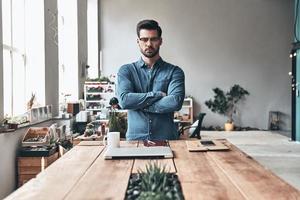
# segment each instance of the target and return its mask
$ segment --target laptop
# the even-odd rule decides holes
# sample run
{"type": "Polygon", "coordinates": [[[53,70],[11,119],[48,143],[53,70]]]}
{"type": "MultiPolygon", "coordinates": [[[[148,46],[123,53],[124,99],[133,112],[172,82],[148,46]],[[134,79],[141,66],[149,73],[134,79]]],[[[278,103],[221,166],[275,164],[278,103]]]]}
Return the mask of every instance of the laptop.
{"type": "Polygon", "coordinates": [[[133,158],[173,158],[173,154],[171,148],[167,146],[154,146],[152,147],[128,147],[112,148],[108,148],[104,154],[104,159],[133,158]]]}

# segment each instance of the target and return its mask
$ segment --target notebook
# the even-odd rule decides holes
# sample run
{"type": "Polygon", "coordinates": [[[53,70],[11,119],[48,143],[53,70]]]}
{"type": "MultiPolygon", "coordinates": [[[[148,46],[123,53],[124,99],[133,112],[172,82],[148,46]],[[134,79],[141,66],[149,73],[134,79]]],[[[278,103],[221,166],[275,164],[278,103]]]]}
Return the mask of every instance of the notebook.
{"type": "Polygon", "coordinates": [[[129,147],[111,148],[107,149],[105,153],[104,154],[104,158],[107,159],[127,158],[154,158],[152,157],[159,158],[173,158],[173,154],[171,149],[167,146],[155,146],[151,147],[129,147]]]}

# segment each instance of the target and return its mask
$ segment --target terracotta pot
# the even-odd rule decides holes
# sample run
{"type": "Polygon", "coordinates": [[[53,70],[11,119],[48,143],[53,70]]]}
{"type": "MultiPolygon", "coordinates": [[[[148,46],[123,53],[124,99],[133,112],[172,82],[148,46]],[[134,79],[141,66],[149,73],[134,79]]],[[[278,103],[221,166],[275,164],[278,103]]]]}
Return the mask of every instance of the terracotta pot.
{"type": "Polygon", "coordinates": [[[234,129],[234,123],[225,123],[224,127],[225,131],[233,131],[234,129]]]}

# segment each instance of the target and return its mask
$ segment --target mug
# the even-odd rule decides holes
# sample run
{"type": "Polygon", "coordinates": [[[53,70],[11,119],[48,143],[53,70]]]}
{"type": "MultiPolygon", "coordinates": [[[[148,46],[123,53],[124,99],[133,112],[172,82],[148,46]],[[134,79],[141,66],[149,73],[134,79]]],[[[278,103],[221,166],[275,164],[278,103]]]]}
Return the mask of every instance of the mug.
{"type": "Polygon", "coordinates": [[[106,136],[104,136],[103,141],[103,145],[108,147],[109,148],[119,148],[120,146],[120,132],[108,132],[106,136]],[[106,145],[106,141],[107,139],[107,143],[106,145]]]}

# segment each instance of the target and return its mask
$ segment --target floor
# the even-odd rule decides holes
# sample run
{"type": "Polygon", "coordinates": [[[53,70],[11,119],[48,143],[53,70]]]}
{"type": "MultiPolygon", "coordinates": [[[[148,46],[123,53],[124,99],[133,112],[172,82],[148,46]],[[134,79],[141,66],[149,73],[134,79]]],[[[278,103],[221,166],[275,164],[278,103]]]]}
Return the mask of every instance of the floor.
{"type": "Polygon", "coordinates": [[[300,190],[300,142],[291,141],[289,137],[284,134],[278,132],[264,131],[248,131],[234,132],[212,131],[201,131],[201,135],[203,139],[208,138],[225,138],[233,144],[252,157],[260,163],[266,168],[270,170],[278,176],[299,190],[300,190]]]}

